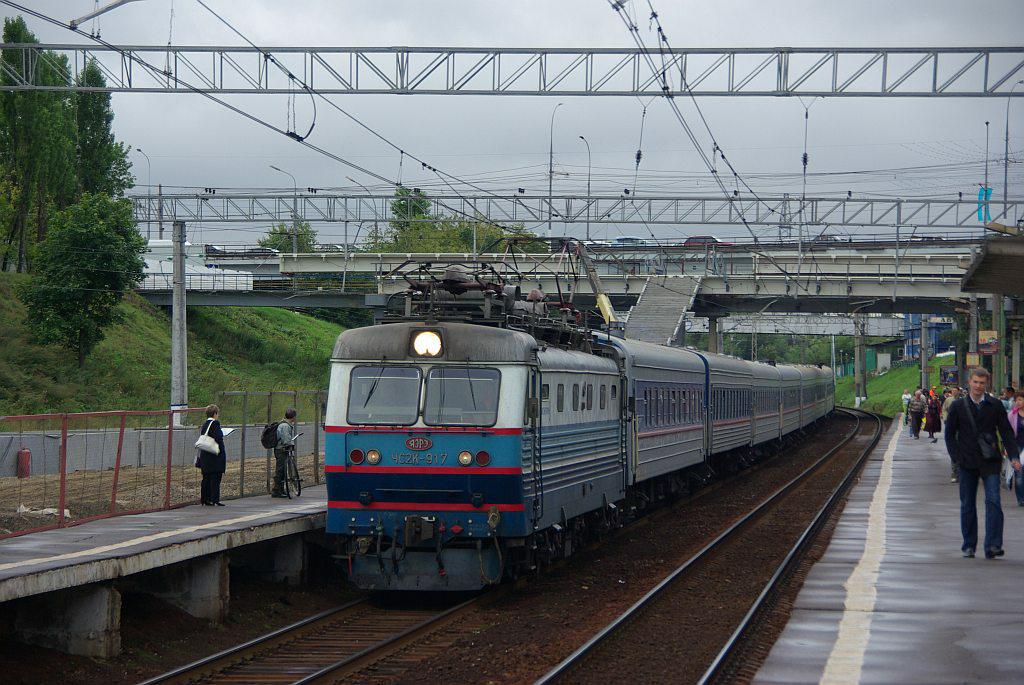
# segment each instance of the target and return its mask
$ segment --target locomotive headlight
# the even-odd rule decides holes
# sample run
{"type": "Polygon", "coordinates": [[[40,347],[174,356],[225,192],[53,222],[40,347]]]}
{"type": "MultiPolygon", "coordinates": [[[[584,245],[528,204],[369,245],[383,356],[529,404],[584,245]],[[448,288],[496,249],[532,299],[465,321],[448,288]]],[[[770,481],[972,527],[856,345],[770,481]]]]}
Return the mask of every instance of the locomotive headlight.
{"type": "Polygon", "coordinates": [[[468,466],[472,463],[473,459],[473,455],[468,451],[463,451],[458,454],[458,459],[459,463],[463,466],[468,466]]]}
{"type": "Polygon", "coordinates": [[[371,449],[366,452],[366,459],[369,464],[378,464],[381,459],[381,454],[376,449],[371,449]]]}
{"type": "Polygon", "coordinates": [[[413,349],[416,355],[428,357],[435,357],[439,356],[442,350],[442,343],[440,335],[435,331],[426,330],[416,333],[413,339],[413,349]]]}

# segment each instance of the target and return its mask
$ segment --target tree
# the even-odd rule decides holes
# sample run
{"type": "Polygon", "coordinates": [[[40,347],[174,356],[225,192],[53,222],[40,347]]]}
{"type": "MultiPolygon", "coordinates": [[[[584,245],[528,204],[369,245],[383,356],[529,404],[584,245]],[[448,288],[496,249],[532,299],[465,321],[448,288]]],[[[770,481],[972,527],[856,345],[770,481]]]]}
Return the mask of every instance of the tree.
{"type": "MultiPolygon", "coordinates": [[[[78,186],[82,192],[103,193],[117,197],[123,196],[125,190],[131,187],[134,181],[128,156],[129,147],[122,143],[116,142],[112,130],[114,115],[110,105],[111,97],[109,93],[95,92],[80,92],[75,94],[77,134],[77,166],[78,186]]],[[[90,59],[75,81],[79,87],[106,87],[106,81],[94,59],[90,59]]]]}
{"type": "MultiPolygon", "coordinates": [[[[296,231],[292,224],[281,223],[271,227],[266,236],[258,241],[259,246],[275,249],[280,252],[290,253],[293,251],[292,236],[296,231]]],[[[317,247],[317,231],[313,230],[308,222],[298,222],[297,229],[297,252],[302,253],[315,252],[317,247]]]]}
{"type": "MultiPolygon", "coordinates": [[[[396,191],[395,198],[391,203],[392,219],[384,231],[375,226],[369,233],[368,247],[375,251],[414,252],[471,252],[475,244],[479,251],[506,237],[535,237],[518,225],[506,229],[489,222],[468,219],[449,219],[430,214],[431,203],[429,197],[420,190],[401,187],[396,191]]],[[[525,247],[539,251],[547,248],[539,244],[525,247]]]]}
{"type": "Polygon", "coordinates": [[[60,344],[76,352],[79,368],[83,365],[85,358],[103,338],[105,329],[117,320],[116,309],[126,291],[136,286],[144,277],[144,262],[142,255],[146,249],[146,242],[136,229],[129,200],[87,193],[75,204],[55,214],[46,238],[35,247],[33,279],[23,286],[21,294],[28,311],[26,321],[37,337],[44,342],[60,344]]]}
{"type": "MultiPolygon", "coordinates": [[[[0,270],[7,270],[12,263],[17,271],[26,270],[30,245],[45,236],[51,205],[59,210],[75,200],[74,166],[74,108],[71,96],[64,92],[7,91],[0,94],[0,163],[11,192],[10,197],[13,208],[0,249],[0,270]],[[35,221],[35,236],[29,231],[33,213],[35,221]]],[[[69,64],[66,56],[47,51],[37,55],[30,63],[23,62],[14,51],[4,50],[2,57],[9,68],[0,75],[0,82],[9,86],[23,79],[33,80],[44,85],[62,86],[68,84],[69,64]],[[35,74],[25,73],[26,68],[34,68],[35,74]]],[[[21,17],[5,19],[3,37],[5,43],[34,43],[38,42],[21,17]]]]}

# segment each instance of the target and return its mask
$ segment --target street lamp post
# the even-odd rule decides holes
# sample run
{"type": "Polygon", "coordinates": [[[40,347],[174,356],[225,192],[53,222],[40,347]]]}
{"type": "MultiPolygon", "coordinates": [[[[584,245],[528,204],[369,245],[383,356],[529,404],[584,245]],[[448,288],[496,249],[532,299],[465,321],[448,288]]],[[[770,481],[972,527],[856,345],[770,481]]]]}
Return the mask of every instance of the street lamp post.
{"type": "MultiPolygon", "coordinates": [[[[375,227],[376,229],[382,213],[377,211],[374,201],[373,195],[367,187],[350,176],[346,176],[347,180],[357,185],[367,193],[370,206],[375,217],[375,227]]],[[[357,230],[356,238],[354,239],[353,243],[358,244],[358,239],[359,231],[357,230]]],[[[362,225],[364,222],[360,220],[359,229],[361,230],[362,225]]],[[[347,222],[346,224],[346,245],[347,243],[347,222]]],[[[348,248],[346,248],[346,252],[348,252],[348,248]]]]}
{"type": "MultiPolygon", "coordinates": [[[[140,148],[135,147],[135,150],[144,156],[147,162],[147,194],[152,193],[151,174],[151,161],[147,154],[140,148]]],[[[147,240],[151,239],[150,203],[147,199],[147,240]]]]}
{"type": "Polygon", "coordinates": [[[290,173],[274,165],[269,165],[271,169],[287,175],[292,179],[293,183],[292,231],[292,239],[293,257],[297,255],[298,239],[298,225],[297,202],[297,182],[294,176],[290,173]]]}
{"type": "Polygon", "coordinates": [[[1005,127],[1004,140],[1004,172],[1003,195],[1003,215],[1004,221],[1008,221],[1008,163],[1009,141],[1009,114],[1013,91],[1020,85],[1024,85],[1024,78],[1014,83],[1009,92],[1007,97],[1005,127]]]}
{"type": "Polygon", "coordinates": [[[553,129],[555,116],[557,109],[564,104],[560,102],[555,105],[552,112],[549,136],[549,167],[548,174],[549,178],[548,207],[548,224],[547,237],[551,239],[553,232],[552,226],[553,204],[553,129]]]}
{"type": "Polygon", "coordinates": [[[578,136],[586,145],[588,153],[588,164],[587,187],[587,212],[586,235],[587,242],[589,242],[591,237],[590,235],[591,195],[591,171],[592,167],[591,160],[591,151],[588,140],[582,135],[578,136]]]}

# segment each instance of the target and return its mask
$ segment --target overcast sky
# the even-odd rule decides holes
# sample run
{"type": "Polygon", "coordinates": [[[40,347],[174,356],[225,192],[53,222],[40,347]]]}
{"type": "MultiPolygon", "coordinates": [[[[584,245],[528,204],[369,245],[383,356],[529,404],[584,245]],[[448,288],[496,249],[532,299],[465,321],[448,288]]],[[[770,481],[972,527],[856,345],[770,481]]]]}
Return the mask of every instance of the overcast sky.
{"type": "MultiPolygon", "coordinates": [[[[954,197],[958,191],[975,194],[983,176],[986,120],[991,120],[991,184],[1001,196],[1005,99],[834,98],[814,101],[809,116],[810,194],[857,192],[869,195],[954,197]],[[816,177],[814,173],[891,169],[870,175],[816,177]],[[895,169],[923,166],[939,168],[910,172],[895,169]]],[[[394,46],[629,47],[631,38],[605,0],[521,0],[513,3],[460,0],[344,2],[207,0],[259,46],[394,46]]],[[[655,7],[674,47],[855,46],[1012,46],[1022,44],[1024,1],[892,0],[846,1],[655,0],[655,7]]],[[[113,96],[116,136],[150,154],[153,184],[190,187],[289,188],[290,181],[267,166],[273,163],[295,174],[300,187],[353,187],[346,175],[372,186],[376,182],[195,95],[119,94],[113,96]]],[[[351,96],[333,98],[356,116],[409,151],[463,178],[488,174],[491,188],[547,192],[548,127],[555,98],[463,96],[351,96]]],[[[804,108],[796,98],[703,98],[699,101],[723,149],[758,192],[799,194],[804,108]]],[[[556,119],[555,148],[558,191],[583,191],[587,179],[587,154],[579,134],[592,144],[594,191],[616,193],[633,185],[634,156],[639,142],[642,106],[635,98],[564,98],[556,119]]],[[[241,41],[193,0],[141,0],[103,16],[98,27],[104,40],[117,44],[167,44],[192,45],[239,45],[241,41]]],[[[649,102],[637,194],[711,193],[702,164],[663,100],[649,102]]],[[[398,155],[323,105],[310,141],[393,179],[398,175],[398,155]]],[[[1024,194],[1020,149],[1024,146],[1024,101],[1011,107],[1011,196],[1024,194]]],[[[234,104],[285,127],[287,104],[285,96],[226,96],[234,104]]],[[[66,21],[94,8],[90,0],[29,0],[32,7],[66,21]]],[[[195,228],[206,241],[253,242],[258,235],[252,228],[224,230],[209,225],[195,228]]],[[[42,42],[83,42],[82,38],[29,17],[28,24],[42,42]]],[[[436,186],[437,177],[406,163],[402,179],[406,185],[436,186]]],[[[642,234],[643,226],[597,228],[594,235],[642,234]]],[[[655,44],[646,19],[646,3],[634,2],[645,41],[655,44]]],[[[300,97],[297,104],[298,129],[308,127],[310,108],[300,97]]],[[[145,159],[132,153],[139,184],[148,182],[145,159]]],[[[341,227],[320,226],[322,240],[339,237],[341,227]]],[[[666,238],[702,230],[685,228],[657,231],[666,238]]]]}

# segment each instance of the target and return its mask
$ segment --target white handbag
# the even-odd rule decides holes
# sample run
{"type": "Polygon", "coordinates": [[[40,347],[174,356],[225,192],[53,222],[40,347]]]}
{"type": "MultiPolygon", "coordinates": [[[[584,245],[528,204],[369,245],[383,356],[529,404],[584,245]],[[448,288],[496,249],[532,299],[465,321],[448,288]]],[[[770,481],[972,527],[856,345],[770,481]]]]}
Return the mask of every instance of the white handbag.
{"type": "Polygon", "coordinates": [[[205,431],[200,436],[195,443],[195,447],[200,450],[211,454],[218,455],[220,451],[219,446],[215,439],[208,435],[209,431],[212,426],[213,421],[210,421],[205,431]]]}

